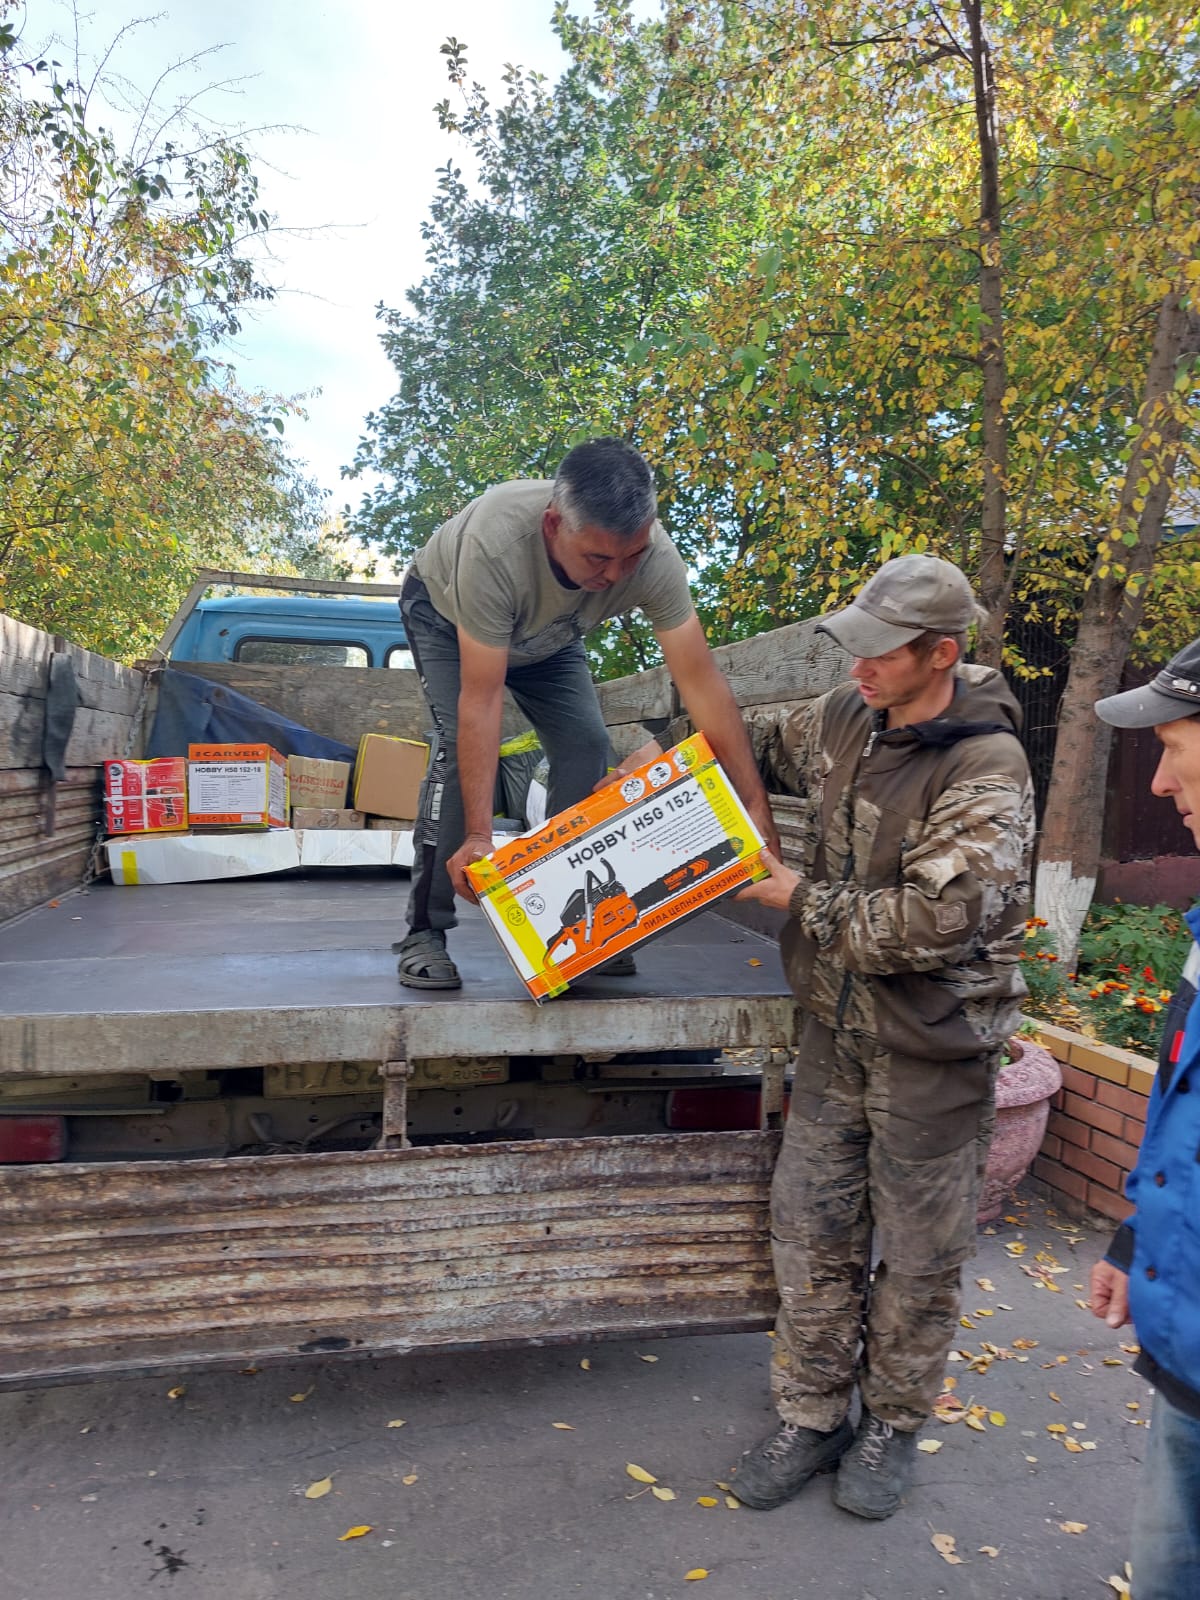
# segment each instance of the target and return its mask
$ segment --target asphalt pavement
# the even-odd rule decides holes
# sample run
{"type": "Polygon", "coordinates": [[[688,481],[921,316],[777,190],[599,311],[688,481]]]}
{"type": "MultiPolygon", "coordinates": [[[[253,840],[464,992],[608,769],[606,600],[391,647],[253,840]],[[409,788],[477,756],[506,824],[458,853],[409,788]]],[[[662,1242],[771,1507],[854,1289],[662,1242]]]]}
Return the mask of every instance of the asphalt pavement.
{"type": "Polygon", "coordinates": [[[929,1424],[908,1504],[890,1521],[871,1525],[835,1508],[829,1478],[812,1481],[795,1501],[768,1514],[729,1506],[722,1486],[738,1453],[772,1424],[766,1381],[771,1339],[761,1334],[331,1362],[0,1394],[0,1600],[499,1600],[942,1600],[1113,1600],[1109,1577],[1122,1574],[1151,1393],[1133,1372],[1132,1332],[1111,1333],[1085,1309],[1087,1276],[1108,1235],[1024,1197],[987,1233],[967,1271],[959,1356],[947,1365],[946,1419],[929,1424]],[[628,1475],[630,1463],[658,1481],[651,1486],[628,1475]]]}

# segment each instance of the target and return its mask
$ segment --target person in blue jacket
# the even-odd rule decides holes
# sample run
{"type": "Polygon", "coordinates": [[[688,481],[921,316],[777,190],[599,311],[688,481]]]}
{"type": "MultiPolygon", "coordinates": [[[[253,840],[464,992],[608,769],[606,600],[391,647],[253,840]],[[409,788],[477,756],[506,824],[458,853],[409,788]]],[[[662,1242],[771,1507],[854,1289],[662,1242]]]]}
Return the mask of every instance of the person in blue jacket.
{"type": "MultiPolygon", "coordinates": [[[[1126,1193],[1136,1206],[1091,1274],[1092,1311],[1114,1329],[1133,1321],[1142,1350],[1135,1367],[1155,1388],[1149,1440],[1135,1511],[1132,1544],[1132,1589],[1138,1600],[1177,1600],[1200,1595],[1200,1005],[1192,1005],[1200,973],[1200,945],[1193,943],[1180,987],[1168,1009],[1156,1079],[1148,1106],[1146,1132],[1126,1193]]],[[[1150,787],[1155,794],[1172,798],[1185,826],[1200,847],[1200,642],[1199,638],[1180,651],[1148,685],[1096,702],[1096,715],[1117,728],[1153,727],[1163,752],[1150,787]]],[[[1200,939],[1200,906],[1186,916],[1195,941],[1200,939]]]]}

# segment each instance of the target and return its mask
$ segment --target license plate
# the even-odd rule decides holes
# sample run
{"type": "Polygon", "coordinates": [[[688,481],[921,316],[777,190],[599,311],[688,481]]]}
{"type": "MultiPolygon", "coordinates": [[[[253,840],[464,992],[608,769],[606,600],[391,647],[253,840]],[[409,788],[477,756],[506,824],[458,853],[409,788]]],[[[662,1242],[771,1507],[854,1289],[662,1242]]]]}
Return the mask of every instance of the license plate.
{"type": "Polygon", "coordinates": [[[506,1056],[490,1057],[470,1057],[439,1059],[417,1058],[412,1064],[411,1086],[415,1088],[428,1087],[460,1088],[481,1085],[506,1083],[509,1078],[509,1062],[506,1056]]]}
{"type": "Polygon", "coordinates": [[[341,1095],[365,1092],[382,1094],[382,1081],[377,1064],[370,1062],[341,1061],[325,1063],[283,1063],[264,1067],[263,1088],[265,1096],[292,1097],[307,1097],[323,1095],[341,1095]]]}

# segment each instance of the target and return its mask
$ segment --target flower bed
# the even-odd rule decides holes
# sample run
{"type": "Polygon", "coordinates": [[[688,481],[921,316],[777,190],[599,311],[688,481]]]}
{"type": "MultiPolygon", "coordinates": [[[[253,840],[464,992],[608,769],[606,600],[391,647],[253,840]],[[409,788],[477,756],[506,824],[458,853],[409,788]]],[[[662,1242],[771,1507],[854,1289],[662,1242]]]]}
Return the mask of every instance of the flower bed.
{"type": "Polygon", "coordinates": [[[1084,925],[1076,971],[1065,971],[1041,918],[1028,919],[1021,966],[1030,992],[1025,1008],[1028,1014],[1105,1043],[1152,1057],[1157,1054],[1163,1011],[1186,958],[1192,938],[1180,913],[1164,905],[1148,907],[1120,903],[1092,906],[1084,925]]]}

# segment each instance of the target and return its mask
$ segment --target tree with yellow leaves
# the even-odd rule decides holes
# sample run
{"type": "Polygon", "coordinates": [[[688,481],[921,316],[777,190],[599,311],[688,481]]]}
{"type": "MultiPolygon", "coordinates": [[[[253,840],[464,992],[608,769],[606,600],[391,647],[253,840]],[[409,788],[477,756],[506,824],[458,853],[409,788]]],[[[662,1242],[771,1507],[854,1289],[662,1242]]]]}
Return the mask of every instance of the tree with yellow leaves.
{"type": "Polygon", "coordinates": [[[112,134],[92,125],[88,91],[43,61],[21,63],[7,5],[0,18],[0,603],[24,620],[127,659],[147,651],[200,565],[239,566],[301,548],[315,526],[315,497],[280,447],[286,403],[242,392],[218,352],[248,303],[265,295],[242,249],[243,238],[268,228],[249,158],[236,142],[220,137],[122,152],[112,134]]]}

